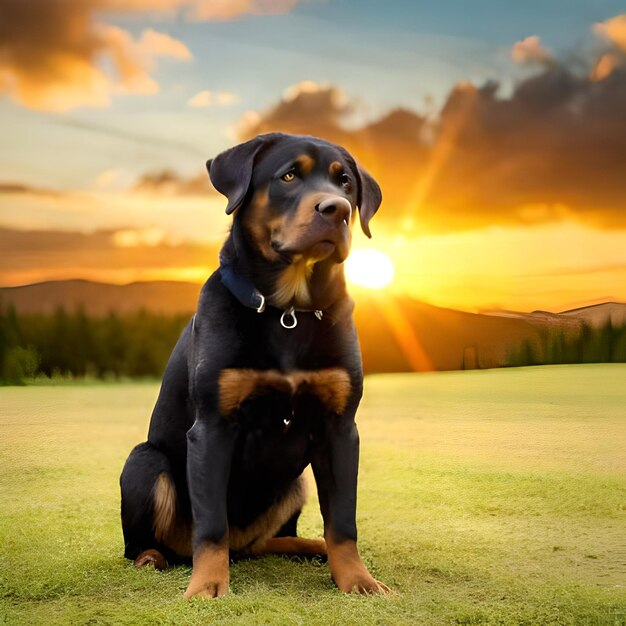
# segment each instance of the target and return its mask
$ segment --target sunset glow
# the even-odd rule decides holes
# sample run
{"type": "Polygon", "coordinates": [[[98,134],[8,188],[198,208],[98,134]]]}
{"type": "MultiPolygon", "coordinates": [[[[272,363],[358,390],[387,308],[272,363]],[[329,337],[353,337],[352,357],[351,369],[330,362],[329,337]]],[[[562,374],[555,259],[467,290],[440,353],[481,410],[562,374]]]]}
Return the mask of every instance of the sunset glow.
{"type": "MultiPolygon", "coordinates": [[[[99,2],[28,1],[4,3],[0,93],[0,287],[53,280],[83,279],[108,283],[171,281],[202,283],[215,268],[234,216],[225,214],[226,199],[210,183],[204,163],[222,151],[261,133],[282,132],[319,136],[345,147],[382,188],[383,203],[371,218],[372,241],[353,228],[353,251],[345,265],[349,288],[389,292],[438,306],[473,312],[489,310],[557,311],[602,301],[626,301],[626,221],[623,168],[626,157],[626,90],[626,14],[617,0],[559,12],[551,2],[534,9],[520,5],[518,20],[504,19],[508,11],[492,0],[493,9],[462,17],[444,2],[425,9],[418,3],[395,3],[393,11],[378,3],[271,0],[225,3],[196,0],[103,0],[99,2]],[[209,74],[207,61],[220,58],[209,74]],[[289,56],[303,61],[284,66],[289,56]]],[[[419,352],[410,338],[403,343],[413,355],[419,352]]]]}
{"type": "Polygon", "coordinates": [[[381,289],[389,285],[393,280],[395,273],[393,263],[388,255],[376,249],[358,249],[352,251],[345,264],[346,275],[350,283],[355,285],[372,289],[381,289]]]}

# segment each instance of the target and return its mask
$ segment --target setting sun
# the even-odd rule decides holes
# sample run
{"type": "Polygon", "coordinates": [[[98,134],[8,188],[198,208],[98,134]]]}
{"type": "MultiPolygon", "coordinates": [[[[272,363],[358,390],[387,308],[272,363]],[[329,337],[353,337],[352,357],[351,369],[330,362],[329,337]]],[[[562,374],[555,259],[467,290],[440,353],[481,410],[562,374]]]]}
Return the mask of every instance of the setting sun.
{"type": "Polygon", "coordinates": [[[346,262],[346,275],[348,279],[352,284],[372,289],[380,289],[390,284],[394,277],[395,271],[390,257],[386,254],[378,250],[372,249],[363,249],[361,250],[353,250],[346,262]]]}

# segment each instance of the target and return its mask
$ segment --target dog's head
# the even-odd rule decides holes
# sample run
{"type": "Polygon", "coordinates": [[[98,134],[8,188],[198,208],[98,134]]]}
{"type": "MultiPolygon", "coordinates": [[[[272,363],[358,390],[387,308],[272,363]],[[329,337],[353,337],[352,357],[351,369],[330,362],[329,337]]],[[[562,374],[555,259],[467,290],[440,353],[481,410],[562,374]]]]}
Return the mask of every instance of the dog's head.
{"type": "Polygon", "coordinates": [[[273,133],[260,136],[227,150],[208,162],[207,166],[213,186],[228,198],[227,214],[235,213],[235,219],[254,251],[266,262],[291,267],[295,277],[298,266],[303,276],[311,275],[313,266],[319,264],[326,266],[343,262],[349,253],[352,225],[358,210],[362,230],[370,237],[369,222],[379,208],[382,198],[379,186],[369,174],[362,169],[344,148],[315,137],[273,133]]]}

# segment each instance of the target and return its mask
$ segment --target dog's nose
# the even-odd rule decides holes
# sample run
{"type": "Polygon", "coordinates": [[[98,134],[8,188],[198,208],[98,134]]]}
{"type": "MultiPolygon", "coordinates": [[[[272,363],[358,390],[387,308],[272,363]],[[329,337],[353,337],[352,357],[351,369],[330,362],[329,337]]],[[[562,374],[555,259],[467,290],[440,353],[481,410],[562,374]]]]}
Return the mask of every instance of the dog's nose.
{"type": "Polygon", "coordinates": [[[345,198],[337,196],[335,197],[331,197],[324,200],[315,206],[315,210],[325,218],[335,222],[338,226],[342,221],[349,222],[352,208],[350,202],[345,198]]]}

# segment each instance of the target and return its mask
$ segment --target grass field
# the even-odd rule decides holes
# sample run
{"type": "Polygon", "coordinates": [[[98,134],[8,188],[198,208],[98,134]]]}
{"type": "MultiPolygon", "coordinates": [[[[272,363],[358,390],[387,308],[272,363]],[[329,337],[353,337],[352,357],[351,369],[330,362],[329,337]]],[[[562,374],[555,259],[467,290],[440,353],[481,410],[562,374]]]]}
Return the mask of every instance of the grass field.
{"type": "MultiPolygon", "coordinates": [[[[163,572],[135,569],[122,556],[117,477],[131,446],[145,438],[149,415],[158,390],[157,384],[65,385],[0,389],[0,441],[2,506],[0,512],[0,622],[12,624],[108,624],[112,623],[167,624],[618,624],[626,623],[625,449],[626,433],[626,365],[588,365],[369,377],[359,417],[362,445],[358,514],[361,552],[375,576],[394,588],[395,595],[384,597],[344,596],[332,586],[326,564],[271,557],[231,566],[231,595],[215,601],[182,600],[191,569],[182,566],[163,572]]],[[[318,537],[322,522],[314,497],[304,512],[300,533],[318,537]]]]}

